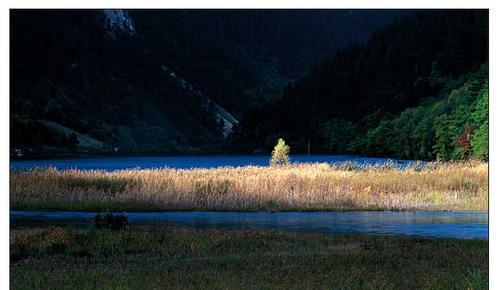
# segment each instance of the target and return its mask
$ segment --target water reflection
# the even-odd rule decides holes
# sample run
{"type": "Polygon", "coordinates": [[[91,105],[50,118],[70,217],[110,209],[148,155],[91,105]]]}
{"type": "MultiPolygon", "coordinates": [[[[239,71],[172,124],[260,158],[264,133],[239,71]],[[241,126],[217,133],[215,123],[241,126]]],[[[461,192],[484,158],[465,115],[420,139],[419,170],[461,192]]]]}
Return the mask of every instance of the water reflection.
{"type": "MultiPolygon", "coordinates": [[[[346,212],[291,212],[269,213],[217,212],[198,212],[167,212],[127,213],[130,224],[152,224],[158,222],[199,227],[252,229],[250,228],[343,233],[357,233],[375,235],[403,235],[427,237],[445,237],[465,239],[481,238],[479,239],[488,239],[488,214],[484,212],[443,212],[433,211],[387,212],[360,211],[346,212]]],[[[88,212],[11,211],[11,223],[13,227],[27,225],[67,224],[86,225],[95,213],[88,212]]]]}

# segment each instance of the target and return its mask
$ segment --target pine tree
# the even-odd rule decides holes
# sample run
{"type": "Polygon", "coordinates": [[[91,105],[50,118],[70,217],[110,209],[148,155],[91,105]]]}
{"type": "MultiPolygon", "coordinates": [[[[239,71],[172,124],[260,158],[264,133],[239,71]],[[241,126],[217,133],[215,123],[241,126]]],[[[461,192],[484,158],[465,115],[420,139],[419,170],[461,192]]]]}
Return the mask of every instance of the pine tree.
{"type": "Polygon", "coordinates": [[[275,166],[288,165],[290,162],[289,153],[290,149],[288,145],[286,145],[284,139],[280,138],[274,148],[272,152],[272,155],[270,160],[270,164],[271,166],[275,166]]]}

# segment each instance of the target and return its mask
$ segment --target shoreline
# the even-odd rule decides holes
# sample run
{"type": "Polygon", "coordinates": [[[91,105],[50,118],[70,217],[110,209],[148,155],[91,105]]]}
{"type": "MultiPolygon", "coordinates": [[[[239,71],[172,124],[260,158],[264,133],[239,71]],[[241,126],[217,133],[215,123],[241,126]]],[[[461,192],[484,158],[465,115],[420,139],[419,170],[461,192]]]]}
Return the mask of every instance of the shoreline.
{"type": "Polygon", "coordinates": [[[342,213],[359,212],[370,212],[393,213],[398,213],[413,212],[417,213],[422,212],[461,213],[468,213],[489,214],[489,210],[460,210],[438,209],[419,209],[415,210],[409,209],[392,210],[384,209],[355,209],[321,210],[276,210],[272,211],[260,210],[227,210],[195,209],[175,210],[177,209],[167,210],[126,210],[108,211],[84,210],[59,209],[41,208],[32,208],[24,209],[22,208],[10,207],[9,212],[54,212],[60,212],[91,213],[152,213],[193,213],[197,212],[206,213],[257,213],[255,214],[263,213],[267,214],[282,213],[333,213],[338,212],[342,213]]]}

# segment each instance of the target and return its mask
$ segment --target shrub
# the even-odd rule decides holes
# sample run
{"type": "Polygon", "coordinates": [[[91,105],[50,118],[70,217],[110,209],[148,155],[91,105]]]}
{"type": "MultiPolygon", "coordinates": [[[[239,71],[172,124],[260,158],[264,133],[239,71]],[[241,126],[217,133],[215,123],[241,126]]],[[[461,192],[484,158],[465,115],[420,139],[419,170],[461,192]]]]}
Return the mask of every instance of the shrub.
{"type": "Polygon", "coordinates": [[[29,251],[29,246],[32,241],[32,236],[31,236],[24,232],[16,232],[10,236],[10,257],[11,263],[14,263],[29,256],[28,249],[29,251]]]}
{"type": "Polygon", "coordinates": [[[99,229],[104,228],[108,228],[114,230],[118,230],[126,228],[128,225],[128,219],[126,215],[122,214],[114,214],[110,212],[109,212],[105,214],[96,214],[92,222],[95,227],[99,229]]]}
{"type": "Polygon", "coordinates": [[[45,232],[40,242],[41,247],[47,251],[52,253],[63,252],[68,247],[71,241],[71,237],[69,233],[61,227],[53,226],[46,232],[45,232]]]}
{"type": "Polygon", "coordinates": [[[270,165],[273,166],[287,165],[290,163],[289,152],[290,149],[288,145],[286,145],[284,139],[280,138],[277,143],[272,152],[272,155],[270,161],[270,165]]]}

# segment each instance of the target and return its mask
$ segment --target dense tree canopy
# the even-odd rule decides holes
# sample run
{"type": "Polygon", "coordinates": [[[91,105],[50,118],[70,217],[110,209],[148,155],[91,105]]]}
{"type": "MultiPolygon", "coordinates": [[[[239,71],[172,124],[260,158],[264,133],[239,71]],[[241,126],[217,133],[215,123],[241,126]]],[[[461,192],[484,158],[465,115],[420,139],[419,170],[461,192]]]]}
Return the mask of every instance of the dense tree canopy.
{"type": "Polygon", "coordinates": [[[483,66],[478,72],[466,75],[451,84],[441,93],[440,97],[434,100],[429,100],[420,106],[404,110],[399,116],[382,120],[377,127],[370,129],[364,134],[359,135],[351,142],[352,150],[371,155],[387,155],[410,159],[439,159],[443,160],[475,158],[488,159],[488,73],[487,66],[483,66]]]}
{"type": "Polygon", "coordinates": [[[437,11],[418,11],[412,16],[403,18],[375,34],[367,43],[352,46],[337,52],[332,59],[318,66],[305,76],[285,89],[283,97],[272,104],[257,110],[242,120],[240,131],[235,136],[233,145],[241,148],[241,143],[245,144],[247,149],[268,147],[280,136],[290,142],[292,150],[296,153],[305,152],[310,139],[313,152],[344,153],[354,153],[370,155],[389,155],[404,158],[442,159],[463,158],[473,156],[486,156],[485,145],[487,141],[487,66],[483,66],[488,60],[488,13],[483,10],[466,10],[454,11],[441,10],[437,11]],[[461,137],[463,147],[458,145],[461,137]]]}

